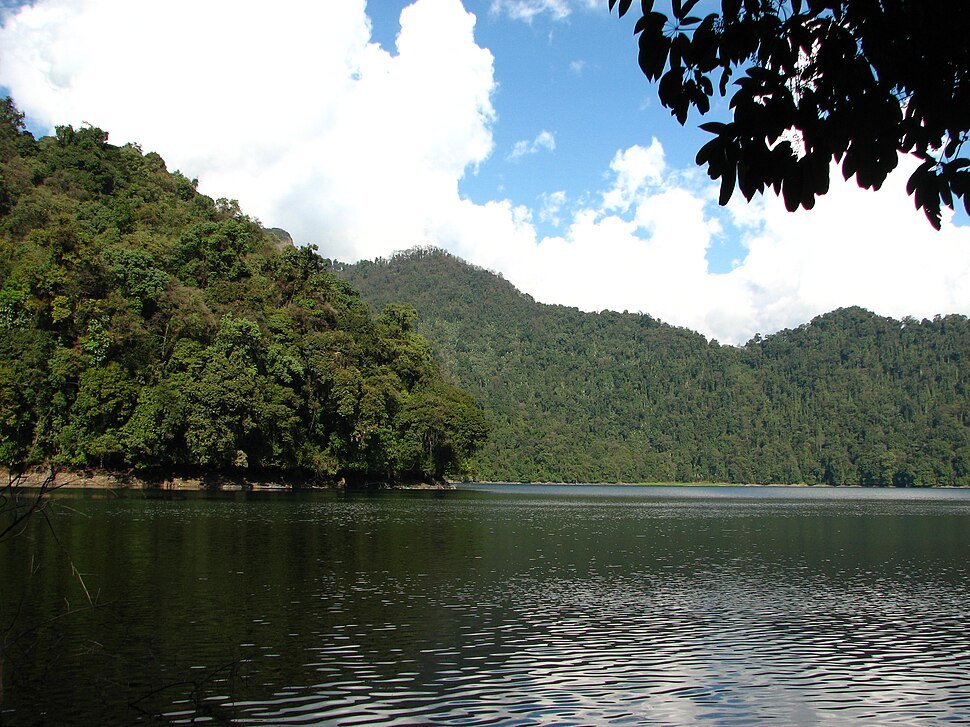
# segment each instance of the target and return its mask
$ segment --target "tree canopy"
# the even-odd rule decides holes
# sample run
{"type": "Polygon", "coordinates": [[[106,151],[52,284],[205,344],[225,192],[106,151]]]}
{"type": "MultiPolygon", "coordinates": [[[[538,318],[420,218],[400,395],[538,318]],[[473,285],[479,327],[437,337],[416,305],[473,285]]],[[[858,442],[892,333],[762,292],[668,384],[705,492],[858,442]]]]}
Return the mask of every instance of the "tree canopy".
{"type": "Polygon", "coordinates": [[[396,304],[375,318],[349,285],[333,276],[314,249],[293,247],[285,233],[265,231],[231,200],[213,200],[197,192],[195,182],[167,169],[161,157],[132,145],[113,146],[100,128],[59,126],[55,136],[35,140],[23,127],[23,117],[8,98],[0,107],[0,465],[16,470],[35,463],[134,469],[267,472],[351,483],[402,481],[464,475],[486,434],[484,416],[471,397],[445,380],[424,339],[412,329],[415,310],[396,304]]]}
{"type": "MultiPolygon", "coordinates": [[[[634,31],[638,36],[640,69],[649,80],[659,80],[658,97],[683,126],[691,110],[707,115],[715,92],[726,97],[729,81],[738,74],[730,104],[731,120],[703,123],[700,128],[715,136],[698,151],[696,159],[721,186],[720,203],[727,204],[736,186],[748,200],[770,187],[783,196],[787,209],[813,208],[816,197],[828,192],[830,161],[840,162],[843,176],[866,188],[879,189],[903,153],[921,160],[906,188],[935,228],[941,227],[941,204],[952,208],[959,198],[970,215],[970,161],[964,149],[970,126],[970,9],[965,0],[720,0],[720,11],[693,15],[700,0],[671,0],[668,13],[655,11],[654,0],[643,0],[634,31]]],[[[622,17],[629,11],[633,0],[608,0],[622,17]]]]}
{"type": "Polygon", "coordinates": [[[884,318],[854,307],[825,314],[798,328],[756,338],[743,347],[721,346],[688,329],[672,327],[648,316],[613,312],[586,313],[573,308],[540,304],[499,277],[441,251],[417,249],[386,260],[333,266],[378,311],[391,301],[410,302],[420,314],[415,327],[427,336],[437,359],[487,405],[491,434],[479,456],[479,475],[488,479],[538,481],[697,481],[890,485],[970,484],[970,320],[960,314],[921,321],[884,318]]]}

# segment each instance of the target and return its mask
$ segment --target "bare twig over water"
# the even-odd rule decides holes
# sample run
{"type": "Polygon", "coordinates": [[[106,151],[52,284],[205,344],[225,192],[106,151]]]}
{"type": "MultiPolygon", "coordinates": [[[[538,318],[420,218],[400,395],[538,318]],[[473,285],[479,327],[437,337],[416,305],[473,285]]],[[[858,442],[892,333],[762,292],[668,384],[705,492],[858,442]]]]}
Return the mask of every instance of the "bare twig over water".
{"type": "Polygon", "coordinates": [[[30,518],[34,513],[42,510],[47,505],[47,495],[59,486],[55,486],[57,471],[52,465],[43,479],[37,487],[27,487],[24,473],[11,471],[7,475],[6,481],[0,491],[0,543],[10,538],[20,535],[27,526],[30,518]]]}
{"type": "MultiPolygon", "coordinates": [[[[56,483],[57,469],[52,465],[38,484],[27,486],[27,476],[22,472],[8,471],[5,481],[0,489],[0,547],[24,534],[34,516],[42,516],[56,542],[70,564],[72,572],[79,582],[87,600],[87,608],[95,608],[95,602],[67,550],[58,537],[48,514],[49,494],[61,486],[56,483]]],[[[31,637],[57,621],[84,609],[75,609],[70,606],[63,612],[34,624],[23,627],[24,615],[23,611],[26,592],[26,587],[21,594],[16,608],[8,623],[4,624],[0,633],[0,706],[4,702],[4,668],[8,655],[15,644],[31,637]]],[[[29,556],[26,566],[30,577],[36,573],[33,556],[29,556]]]]}

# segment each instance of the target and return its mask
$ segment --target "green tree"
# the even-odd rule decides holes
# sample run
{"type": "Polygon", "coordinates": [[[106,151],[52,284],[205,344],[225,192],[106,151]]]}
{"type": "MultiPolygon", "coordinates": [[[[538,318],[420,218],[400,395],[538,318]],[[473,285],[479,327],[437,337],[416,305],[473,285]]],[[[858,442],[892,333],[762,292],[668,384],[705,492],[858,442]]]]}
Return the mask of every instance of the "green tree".
{"type": "Polygon", "coordinates": [[[428,476],[439,481],[449,474],[461,476],[469,473],[471,466],[470,457],[484,442],[487,432],[486,420],[469,395],[456,388],[442,384],[406,397],[395,422],[401,433],[395,452],[395,463],[399,471],[407,474],[428,476]]]}

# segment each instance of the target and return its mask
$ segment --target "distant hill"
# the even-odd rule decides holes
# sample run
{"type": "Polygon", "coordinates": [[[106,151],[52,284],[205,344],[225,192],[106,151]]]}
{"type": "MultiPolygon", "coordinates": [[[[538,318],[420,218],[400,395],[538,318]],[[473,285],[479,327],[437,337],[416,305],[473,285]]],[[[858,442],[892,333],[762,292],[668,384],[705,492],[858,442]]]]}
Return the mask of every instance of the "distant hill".
{"type": "Polygon", "coordinates": [[[388,259],[352,265],[333,263],[332,271],[355,286],[376,311],[391,301],[409,302],[419,313],[417,329],[429,339],[436,358],[458,384],[481,397],[491,416],[491,437],[480,455],[478,475],[484,479],[527,481],[702,481],[905,485],[970,484],[970,320],[960,315],[904,323],[857,308],[842,309],[739,348],[708,342],[702,335],[637,314],[585,313],[573,308],[540,304],[498,276],[436,249],[415,249],[388,259]]]}

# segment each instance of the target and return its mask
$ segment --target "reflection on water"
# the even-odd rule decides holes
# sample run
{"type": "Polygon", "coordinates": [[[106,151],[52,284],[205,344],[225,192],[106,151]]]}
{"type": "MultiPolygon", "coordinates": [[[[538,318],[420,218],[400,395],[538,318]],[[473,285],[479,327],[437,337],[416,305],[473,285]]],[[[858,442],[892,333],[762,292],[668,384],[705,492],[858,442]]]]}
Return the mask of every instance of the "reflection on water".
{"type": "Polygon", "coordinates": [[[2,553],[0,605],[4,628],[23,599],[4,665],[3,724],[129,722],[546,724],[714,722],[724,724],[970,721],[970,568],[970,492],[705,488],[495,488],[443,493],[188,496],[178,500],[74,494],[61,501],[52,523],[64,550],[40,524],[2,553]],[[63,553],[68,553],[98,604],[90,609],[63,553]]]}

